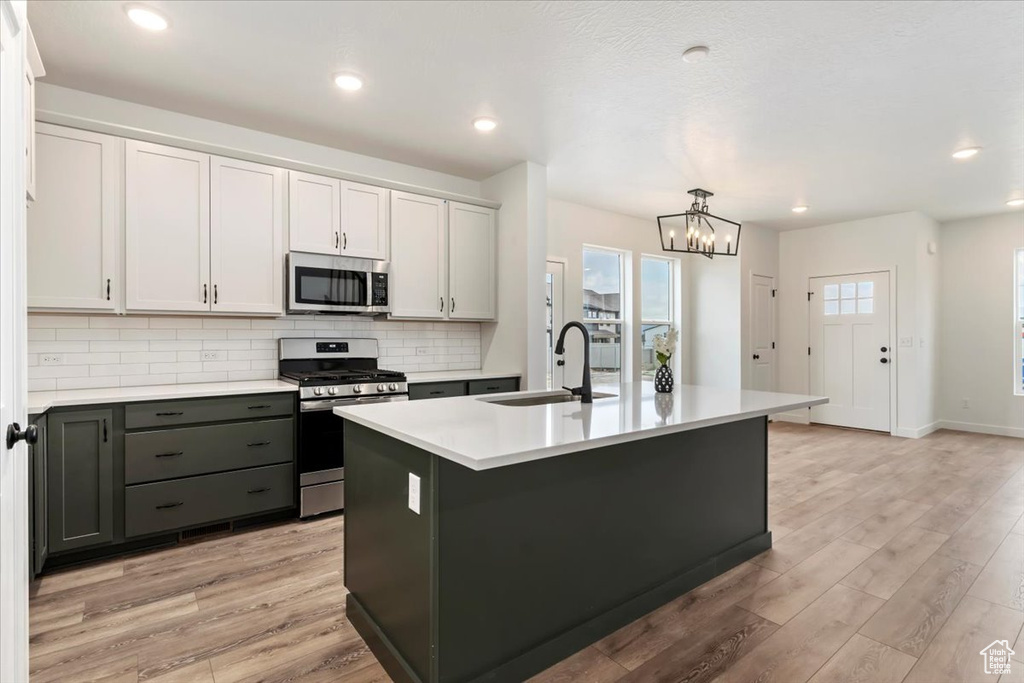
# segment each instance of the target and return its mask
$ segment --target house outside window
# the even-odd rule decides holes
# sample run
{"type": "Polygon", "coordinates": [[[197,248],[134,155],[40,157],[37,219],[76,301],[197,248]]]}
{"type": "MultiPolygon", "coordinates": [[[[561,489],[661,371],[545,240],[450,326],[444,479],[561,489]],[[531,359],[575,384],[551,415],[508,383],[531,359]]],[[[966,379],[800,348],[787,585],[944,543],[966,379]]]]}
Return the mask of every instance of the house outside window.
{"type": "Polygon", "coordinates": [[[641,320],[640,333],[641,355],[641,375],[643,381],[652,381],[659,364],[656,357],[653,346],[654,337],[666,333],[673,324],[674,291],[673,260],[651,256],[643,256],[641,260],[641,320]]]}
{"type": "Polygon", "coordinates": [[[583,319],[591,338],[591,360],[592,380],[594,384],[619,384],[622,380],[624,311],[623,306],[624,261],[623,253],[586,246],[583,251],[583,319]]]}

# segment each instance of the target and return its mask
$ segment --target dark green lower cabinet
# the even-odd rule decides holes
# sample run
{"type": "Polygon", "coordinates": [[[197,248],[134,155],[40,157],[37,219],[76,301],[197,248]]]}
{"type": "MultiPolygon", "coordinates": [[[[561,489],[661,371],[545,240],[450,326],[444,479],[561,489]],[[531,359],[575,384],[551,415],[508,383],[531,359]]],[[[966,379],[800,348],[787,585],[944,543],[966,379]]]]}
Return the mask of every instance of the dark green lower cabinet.
{"type": "Polygon", "coordinates": [[[114,540],[114,487],[113,411],[109,409],[51,413],[47,419],[48,434],[46,460],[48,553],[52,553],[109,543],[114,540]]]}

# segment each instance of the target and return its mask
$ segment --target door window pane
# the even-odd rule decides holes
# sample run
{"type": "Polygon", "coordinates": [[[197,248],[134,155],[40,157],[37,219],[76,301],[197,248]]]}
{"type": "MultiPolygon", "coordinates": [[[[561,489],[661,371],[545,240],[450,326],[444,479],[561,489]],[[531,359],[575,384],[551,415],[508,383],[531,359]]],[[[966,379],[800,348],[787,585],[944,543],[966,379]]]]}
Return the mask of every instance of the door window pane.
{"type": "Polygon", "coordinates": [[[835,284],[829,284],[824,286],[824,300],[833,300],[839,298],[839,286],[835,284]]]}
{"type": "Polygon", "coordinates": [[[841,288],[841,299],[852,299],[856,297],[856,283],[842,283],[841,288]]]}
{"type": "Polygon", "coordinates": [[[839,302],[836,300],[824,301],[824,315],[837,315],[839,312],[839,302]]]}
{"type": "Polygon", "coordinates": [[[857,305],[857,310],[858,314],[873,314],[873,298],[859,298],[857,305]]]}
{"type": "Polygon", "coordinates": [[[854,299],[842,299],[841,302],[841,314],[845,315],[848,314],[854,314],[856,311],[856,304],[854,299]]]}
{"type": "Polygon", "coordinates": [[[641,316],[643,320],[666,321],[671,319],[671,264],[667,260],[644,258],[642,262],[642,278],[641,282],[642,292],[642,312],[641,316]]]}
{"type": "Polygon", "coordinates": [[[858,291],[857,293],[858,297],[870,298],[873,297],[873,282],[868,281],[866,282],[860,282],[857,287],[858,291]]]}

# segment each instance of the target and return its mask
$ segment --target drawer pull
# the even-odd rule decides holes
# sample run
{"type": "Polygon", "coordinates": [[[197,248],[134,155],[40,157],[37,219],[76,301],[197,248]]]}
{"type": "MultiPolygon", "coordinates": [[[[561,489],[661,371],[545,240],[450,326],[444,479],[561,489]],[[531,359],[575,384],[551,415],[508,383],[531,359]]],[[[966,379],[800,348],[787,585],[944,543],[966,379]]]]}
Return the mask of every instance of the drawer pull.
{"type": "Polygon", "coordinates": [[[257,447],[269,445],[271,444],[271,441],[260,441],[262,442],[258,442],[248,443],[247,446],[250,447],[257,447]]]}
{"type": "Polygon", "coordinates": [[[491,391],[497,391],[501,389],[501,387],[499,386],[488,386],[487,385],[486,390],[491,391]]]}
{"type": "Polygon", "coordinates": [[[261,404],[259,405],[254,405],[248,406],[248,410],[268,409],[272,407],[270,404],[261,404]]]}
{"type": "Polygon", "coordinates": [[[179,502],[169,503],[156,506],[156,509],[166,509],[175,508],[183,505],[183,502],[179,502]]]}
{"type": "Polygon", "coordinates": [[[178,451],[176,452],[170,452],[157,454],[153,457],[160,458],[180,456],[183,455],[183,451],[178,451]]]}
{"type": "Polygon", "coordinates": [[[180,416],[184,414],[183,411],[167,411],[163,412],[156,412],[156,416],[160,417],[171,416],[180,416]]]}
{"type": "Polygon", "coordinates": [[[443,390],[434,390],[429,392],[429,395],[441,395],[445,393],[443,390]]]}
{"type": "Polygon", "coordinates": [[[262,487],[264,488],[252,489],[248,490],[248,494],[257,494],[267,492],[271,490],[270,487],[262,487]]]}

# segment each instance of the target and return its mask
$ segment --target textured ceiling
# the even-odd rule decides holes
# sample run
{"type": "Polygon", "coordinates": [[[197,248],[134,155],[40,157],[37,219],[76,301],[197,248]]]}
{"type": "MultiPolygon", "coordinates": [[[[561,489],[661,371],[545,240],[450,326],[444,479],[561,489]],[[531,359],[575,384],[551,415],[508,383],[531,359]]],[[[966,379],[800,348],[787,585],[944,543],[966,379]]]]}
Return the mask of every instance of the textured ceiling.
{"type": "Polygon", "coordinates": [[[548,165],[549,195],[647,218],[685,208],[687,189],[698,186],[714,191],[713,213],[787,229],[916,209],[942,219],[999,212],[1010,196],[1024,196],[1024,2],[679,2],[245,2],[152,0],[171,20],[171,29],[158,35],[142,31],[126,20],[121,2],[32,0],[29,15],[50,82],[481,180],[524,159],[548,165]],[[363,73],[367,87],[354,95],[333,87],[332,75],[341,69],[363,73]],[[700,42],[711,47],[710,58],[696,66],[682,62],[681,50],[700,42]],[[476,134],[469,122],[482,113],[496,116],[502,124],[491,135],[476,134]],[[954,162],[949,153],[968,144],[985,148],[971,161],[954,162]],[[802,217],[789,212],[795,203],[812,206],[802,217]]]}

